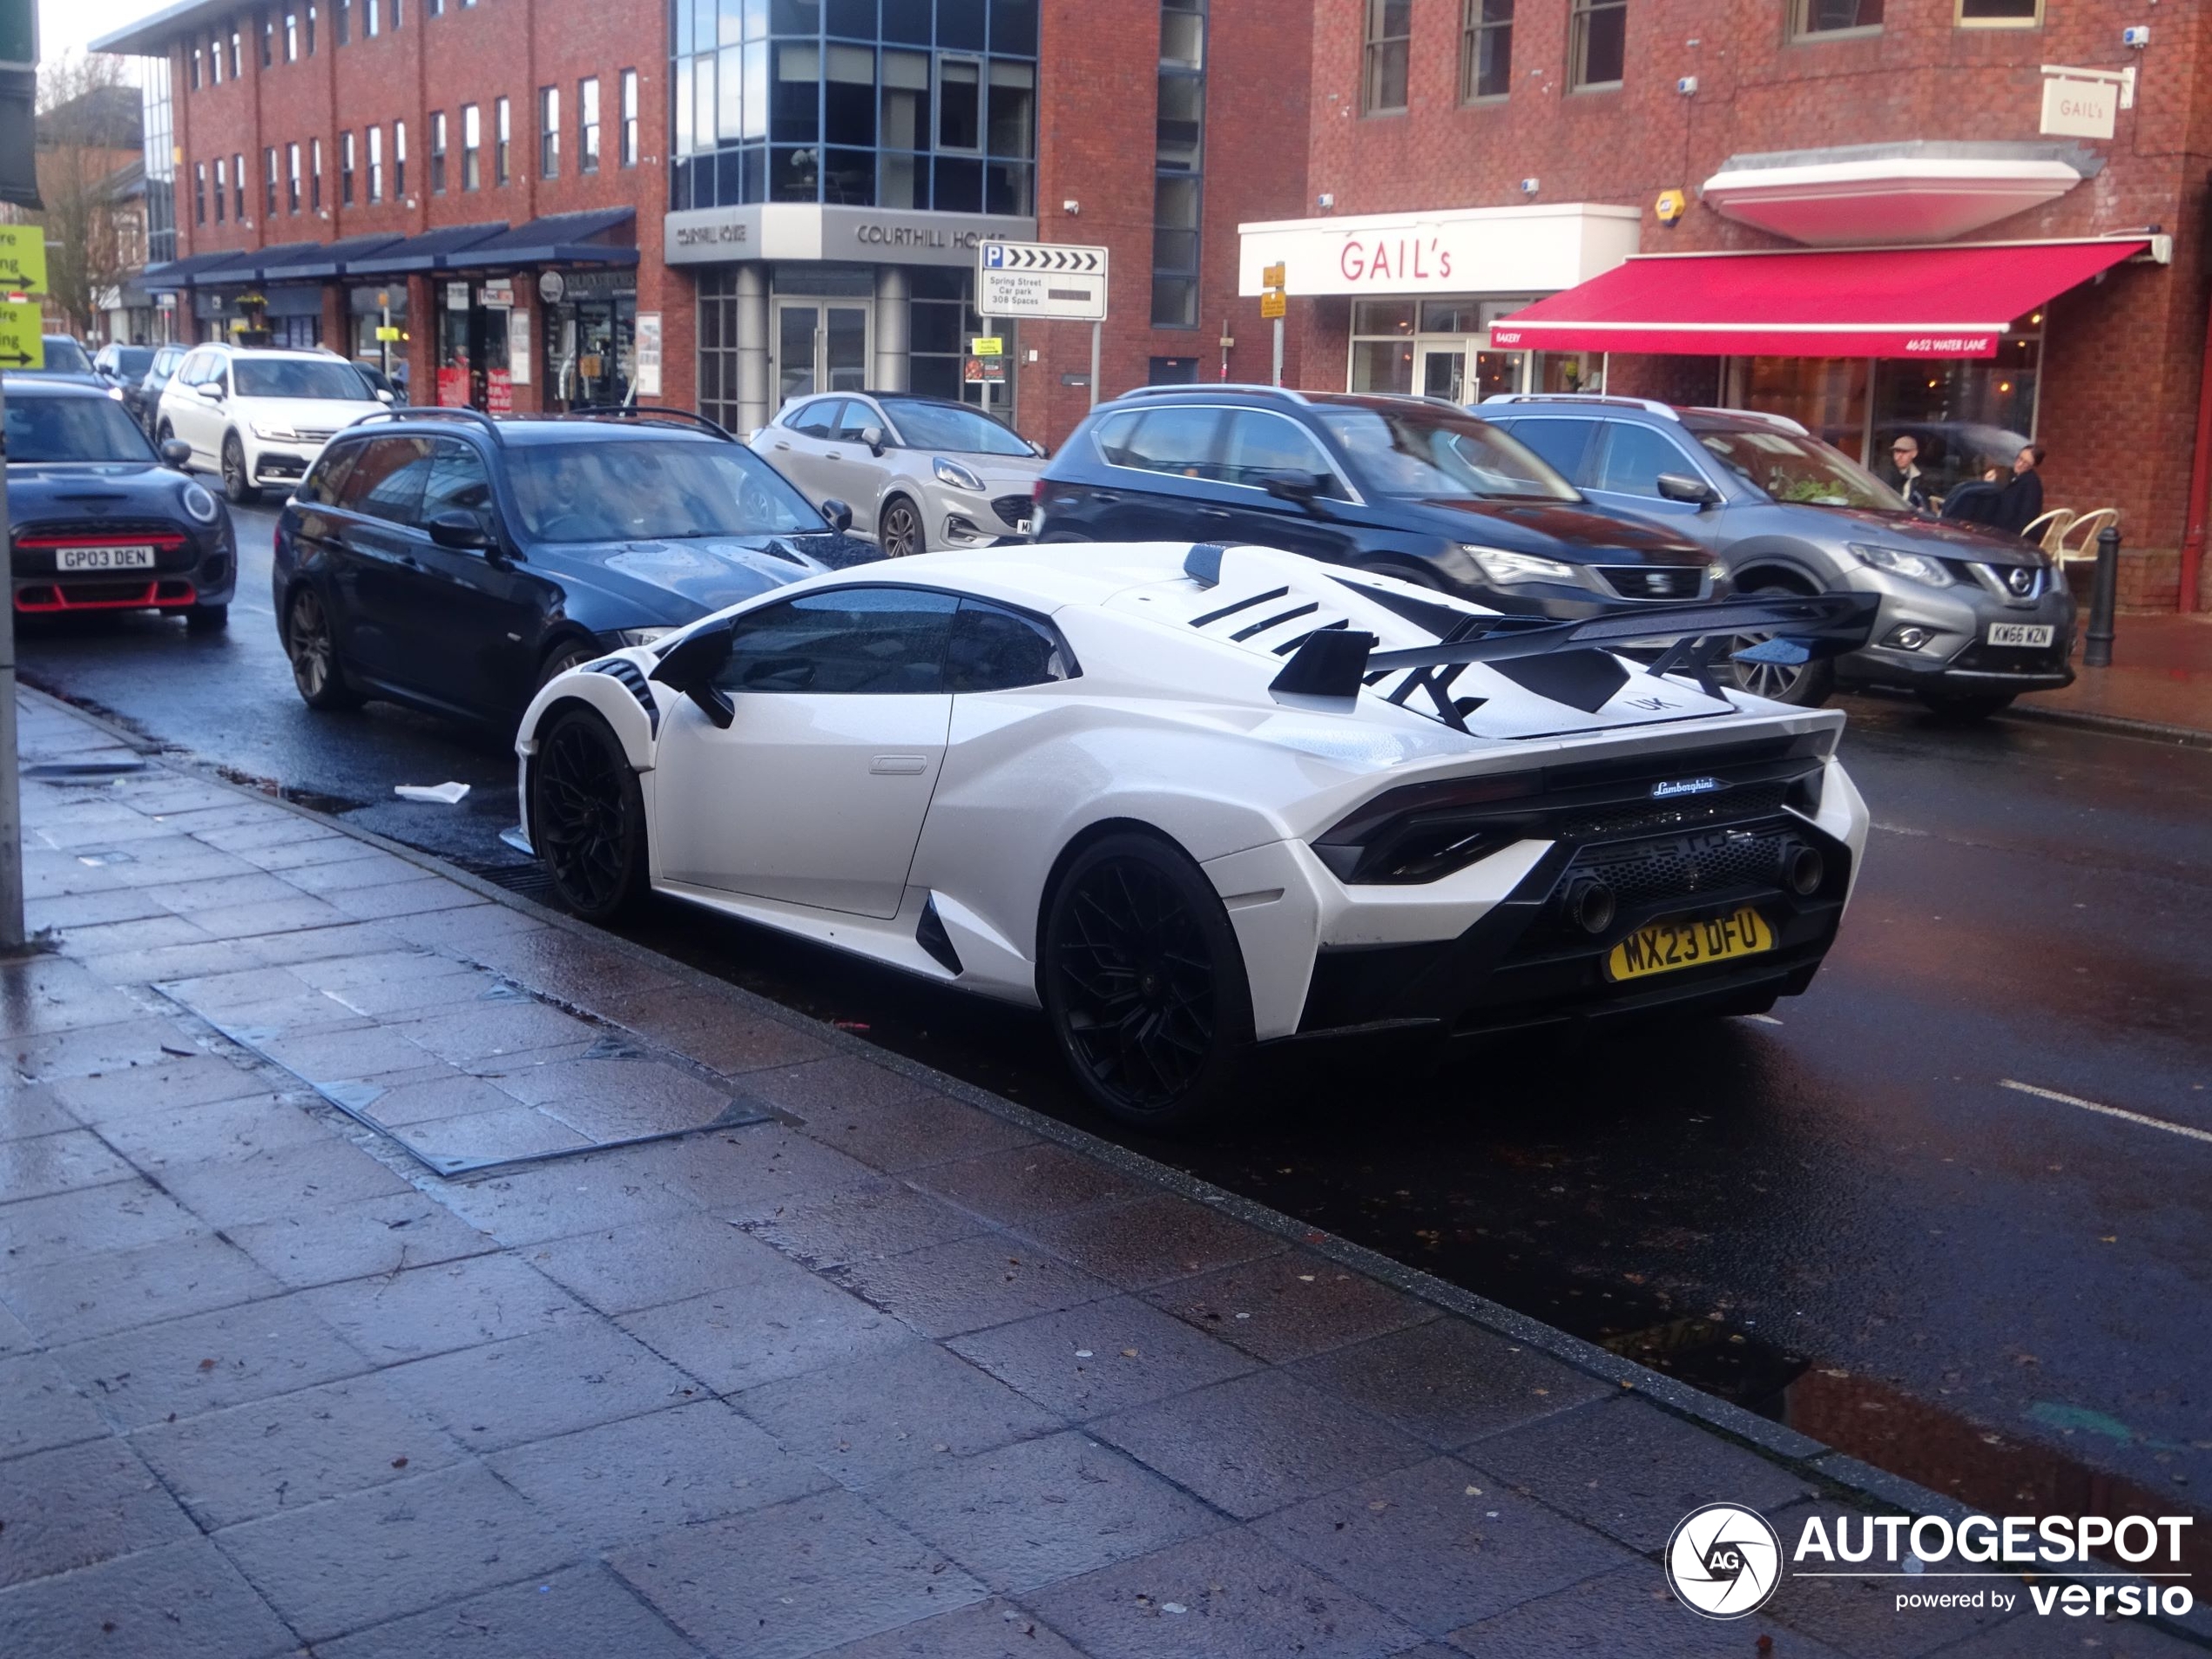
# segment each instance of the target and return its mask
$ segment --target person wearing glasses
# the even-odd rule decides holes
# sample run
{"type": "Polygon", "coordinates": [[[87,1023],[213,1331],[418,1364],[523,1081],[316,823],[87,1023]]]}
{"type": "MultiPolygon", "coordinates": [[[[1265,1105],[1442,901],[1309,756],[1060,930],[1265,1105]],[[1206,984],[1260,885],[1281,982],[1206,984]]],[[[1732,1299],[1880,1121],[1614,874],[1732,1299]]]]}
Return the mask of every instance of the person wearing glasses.
{"type": "Polygon", "coordinates": [[[1918,440],[1909,433],[1900,433],[1892,441],[1888,459],[1879,469],[1879,475],[1916,510],[1929,511],[1929,496],[1923,475],[1917,463],[1920,448],[1918,440]]]}

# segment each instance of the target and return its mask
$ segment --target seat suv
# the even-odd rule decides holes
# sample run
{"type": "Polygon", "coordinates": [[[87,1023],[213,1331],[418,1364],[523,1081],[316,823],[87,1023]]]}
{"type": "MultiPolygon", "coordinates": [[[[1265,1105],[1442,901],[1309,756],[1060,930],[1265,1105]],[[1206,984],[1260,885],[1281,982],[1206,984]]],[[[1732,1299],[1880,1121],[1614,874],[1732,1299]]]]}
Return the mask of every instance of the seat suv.
{"type": "Polygon", "coordinates": [[[1824,701],[1838,681],[1909,689],[1938,712],[1972,719],[2001,710],[2019,693],[2067,685],[2075,603],[2054,563],[2033,546],[1993,531],[1922,516],[1858,463],[1788,418],[1743,410],[1683,408],[1623,397],[1500,394],[1476,408],[1608,509],[1637,512],[1716,554],[1740,591],[1862,591],[1880,595],[1880,615],[1868,646],[1849,656],[1794,666],[1738,663],[1735,670],[1745,690],[1806,705],[1824,701]]]}
{"type": "Polygon", "coordinates": [[[347,361],[325,351],[239,347],[221,343],[193,347],[159,395],[156,436],[164,442],[174,436],[189,446],[192,465],[219,470],[232,503],[250,504],[266,484],[290,489],[303,479],[332,435],[361,417],[385,408],[362,375],[347,361]]]}
{"type": "Polygon", "coordinates": [[[1062,447],[1039,483],[1035,532],[1042,542],[1182,540],[1252,543],[1359,566],[1453,593],[1502,611],[1575,619],[1648,603],[1702,599],[1714,595],[1719,568],[1697,543],[1638,516],[1592,503],[1543,461],[1493,426],[1440,401],[1224,385],[1143,388],[1096,408],[1062,447]]]}

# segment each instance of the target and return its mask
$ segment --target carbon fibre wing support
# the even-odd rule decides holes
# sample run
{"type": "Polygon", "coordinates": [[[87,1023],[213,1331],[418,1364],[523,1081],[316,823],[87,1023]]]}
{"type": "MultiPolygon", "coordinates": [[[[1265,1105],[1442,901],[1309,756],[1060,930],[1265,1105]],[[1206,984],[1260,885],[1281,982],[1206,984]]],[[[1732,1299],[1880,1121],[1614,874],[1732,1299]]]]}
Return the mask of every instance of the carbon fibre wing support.
{"type": "Polygon", "coordinates": [[[1862,593],[1808,595],[1776,594],[1750,598],[1654,606],[1577,621],[1556,622],[1519,617],[1484,617],[1481,632],[1428,645],[1375,653],[1372,636],[1345,631],[1312,635],[1300,646],[1270,687],[1278,696],[1353,698],[1367,679],[1401,670],[1414,670],[1392,699],[1401,702],[1416,690],[1426,691],[1447,724],[1464,727],[1449,685],[1464,666],[1654,644],[1663,647],[1643,671],[1656,677],[1687,673],[1710,695],[1719,696],[1712,666],[1724,654],[1755,662],[1775,660],[1799,663],[1843,654],[1865,644],[1875,624],[1879,597],[1862,593]],[[1731,653],[1730,647],[1748,636],[1767,637],[1731,653]]]}

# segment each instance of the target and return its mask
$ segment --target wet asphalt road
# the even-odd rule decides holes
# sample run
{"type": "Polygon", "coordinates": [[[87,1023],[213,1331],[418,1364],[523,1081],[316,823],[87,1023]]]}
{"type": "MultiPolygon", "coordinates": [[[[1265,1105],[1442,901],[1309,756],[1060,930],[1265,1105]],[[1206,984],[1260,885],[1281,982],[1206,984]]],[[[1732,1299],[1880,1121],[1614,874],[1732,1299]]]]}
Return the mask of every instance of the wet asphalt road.
{"type": "MultiPolygon", "coordinates": [[[[1146,1145],[1157,1156],[1773,1415],[1882,1467],[1986,1504],[2089,1502],[2092,1476],[2141,1487],[2129,1501],[2203,1507],[2212,1479],[2212,1143],[2049,1097],[2056,1094],[2212,1133],[2212,753],[2015,721],[1960,731],[1933,726],[1912,705],[1855,700],[1844,751],[1878,823],[1844,934],[1812,992],[1763,1021],[1557,1047],[1533,1042],[1450,1053],[1432,1069],[1394,1050],[1349,1055],[1274,1079],[1270,1111],[1238,1136],[1205,1145],[1146,1145]]],[[[179,624],[134,618],[28,631],[20,651],[26,680],[120,716],[150,735],[475,869],[518,864],[496,837],[517,815],[507,743],[377,705],[356,715],[314,716],[297,701],[276,640],[266,585],[270,515],[239,515],[244,580],[227,637],[188,639],[179,624]],[[472,784],[458,808],[396,802],[395,782],[472,784]]],[[[749,929],[664,909],[633,936],[984,1086],[1127,1141],[1074,1102],[1039,1022],[749,929]]]]}

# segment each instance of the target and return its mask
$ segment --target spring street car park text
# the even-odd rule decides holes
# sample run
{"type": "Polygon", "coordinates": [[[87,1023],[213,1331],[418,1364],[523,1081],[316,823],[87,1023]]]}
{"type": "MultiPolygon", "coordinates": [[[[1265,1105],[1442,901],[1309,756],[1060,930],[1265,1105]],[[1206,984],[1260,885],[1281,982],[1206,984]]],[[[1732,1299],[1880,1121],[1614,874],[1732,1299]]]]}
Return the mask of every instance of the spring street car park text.
{"type": "MultiPolygon", "coordinates": [[[[1912,1556],[1902,1570],[1919,1573],[1935,1568],[1952,1556],[1973,1567],[2059,1567],[2090,1561],[2100,1550],[2141,1571],[2141,1578],[2181,1578],[2183,1529],[2194,1525],[2194,1517],[2006,1516],[1967,1515],[1954,1524],[1943,1516],[1809,1517],[1792,1556],[1797,1575],[1857,1575],[1847,1569],[1831,1575],[1806,1571],[1806,1562],[1859,1563],[1875,1560],[1878,1535],[1881,1561],[1898,1570],[1904,1549],[1912,1556]]],[[[2186,1615],[2195,1605],[2190,1589],[2182,1584],[2031,1585],[2027,1591],[2040,1615],[2186,1615]]],[[[1898,1594],[1895,1608],[1993,1606],[2004,1611],[2018,1598],[1992,1586],[1963,1592],[1919,1591],[1898,1594]]]]}

